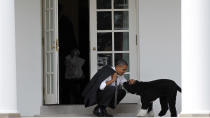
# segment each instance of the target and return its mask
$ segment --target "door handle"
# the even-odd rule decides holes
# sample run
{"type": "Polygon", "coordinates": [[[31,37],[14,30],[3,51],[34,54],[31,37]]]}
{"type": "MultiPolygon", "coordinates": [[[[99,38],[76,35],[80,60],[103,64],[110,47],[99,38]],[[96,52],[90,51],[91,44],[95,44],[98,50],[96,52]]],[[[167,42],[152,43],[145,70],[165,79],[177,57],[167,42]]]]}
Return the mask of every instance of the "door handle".
{"type": "Polygon", "coordinates": [[[96,51],[96,47],[93,47],[93,51],[96,51]]]}
{"type": "Polygon", "coordinates": [[[59,47],[58,42],[58,38],[56,41],[56,50],[58,53],[59,47]]]}

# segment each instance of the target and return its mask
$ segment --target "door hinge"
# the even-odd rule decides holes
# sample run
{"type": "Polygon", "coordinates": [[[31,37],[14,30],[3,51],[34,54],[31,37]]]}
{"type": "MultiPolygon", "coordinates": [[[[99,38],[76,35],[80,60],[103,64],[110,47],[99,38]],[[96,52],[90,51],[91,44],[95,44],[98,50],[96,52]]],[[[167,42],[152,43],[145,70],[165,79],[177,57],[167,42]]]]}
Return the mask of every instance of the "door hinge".
{"type": "Polygon", "coordinates": [[[136,45],[138,45],[138,35],[136,35],[136,45]]]}
{"type": "Polygon", "coordinates": [[[43,36],[42,39],[42,48],[45,52],[45,40],[44,42],[45,38],[43,36]]]}

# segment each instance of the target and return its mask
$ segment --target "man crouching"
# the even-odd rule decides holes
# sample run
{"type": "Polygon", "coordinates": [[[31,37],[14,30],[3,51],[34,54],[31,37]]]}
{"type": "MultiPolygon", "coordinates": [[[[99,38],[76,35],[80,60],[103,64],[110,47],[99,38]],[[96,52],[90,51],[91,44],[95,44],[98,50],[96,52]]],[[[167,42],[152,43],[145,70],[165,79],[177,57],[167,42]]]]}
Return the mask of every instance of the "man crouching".
{"type": "MultiPolygon", "coordinates": [[[[84,98],[84,103],[86,108],[87,107],[97,104],[93,112],[93,114],[99,117],[111,117],[112,115],[108,113],[107,114],[106,107],[109,107],[113,109],[114,109],[119,102],[125,97],[126,93],[122,88],[123,83],[128,81],[124,78],[124,74],[126,71],[128,67],[128,66],[127,62],[121,59],[122,60],[118,60],[115,64],[115,67],[106,66],[99,70],[98,71],[90,81],[84,90],[82,94],[84,98]]],[[[131,79],[128,83],[132,84],[133,81],[135,81],[131,79]]]]}

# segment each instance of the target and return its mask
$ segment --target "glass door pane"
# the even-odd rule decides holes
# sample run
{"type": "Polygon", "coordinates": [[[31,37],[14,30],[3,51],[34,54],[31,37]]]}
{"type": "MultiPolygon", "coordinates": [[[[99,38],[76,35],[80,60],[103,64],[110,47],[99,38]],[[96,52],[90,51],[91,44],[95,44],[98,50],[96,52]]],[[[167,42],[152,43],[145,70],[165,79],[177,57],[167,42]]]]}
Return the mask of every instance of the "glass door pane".
{"type": "Polygon", "coordinates": [[[106,54],[98,54],[97,59],[98,70],[99,69],[100,69],[106,65],[108,65],[112,66],[113,65],[112,58],[112,54],[110,53],[106,54]]]}
{"type": "Polygon", "coordinates": [[[98,33],[97,34],[97,50],[100,51],[112,51],[112,33],[110,32],[100,32],[98,33]]]}
{"type": "Polygon", "coordinates": [[[111,0],[97,0],[97,9],[111,9],[111,0]]]}
{"type": "Polygon", "coordinates": [[[114,47],[115,51],[129,51],[129,32],[115,32],[114,35],[114,47]]]}
{"type": "Polygon", "coordinates": [[[97,12],[97,29],[100,30],[111,30],[112,28],[112,17],[111,12],[107,11],[101,11],[103,12],[99,11],[101,12],[97,12]]]}
{"type": "Polygon", "coordinates": [[[129,15],[128,11],[115,11],[114,14],[114,29],[117,30],[128,30],[129,26],[129,15]]]}
{"type": "Polygon", "coordinates": [[[114,0],[114,9],[128,9],[128,0],[114,0]]]}

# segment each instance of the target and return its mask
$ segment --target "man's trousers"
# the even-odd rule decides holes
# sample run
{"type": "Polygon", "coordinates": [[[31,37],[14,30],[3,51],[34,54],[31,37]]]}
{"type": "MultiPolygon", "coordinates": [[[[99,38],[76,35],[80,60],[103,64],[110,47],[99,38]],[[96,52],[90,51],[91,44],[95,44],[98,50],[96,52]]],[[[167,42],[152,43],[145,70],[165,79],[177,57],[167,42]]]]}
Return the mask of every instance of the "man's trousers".
{"type": "MultiPolygon", "coordinates": [[[[100,106],[108,107],[107,106],[114,109],[116,106],[114,106],[115,96],[115,88],[117,87],[113,86],[107,86],[103,89],[105,90],[98,90],[97,95],[97,104],[100,106]]],[[[117,102],[118,105],[120,101],[125,97],[126,93],[126,91],[122,89],[119,87],[118,87],[117,102]]]]}

